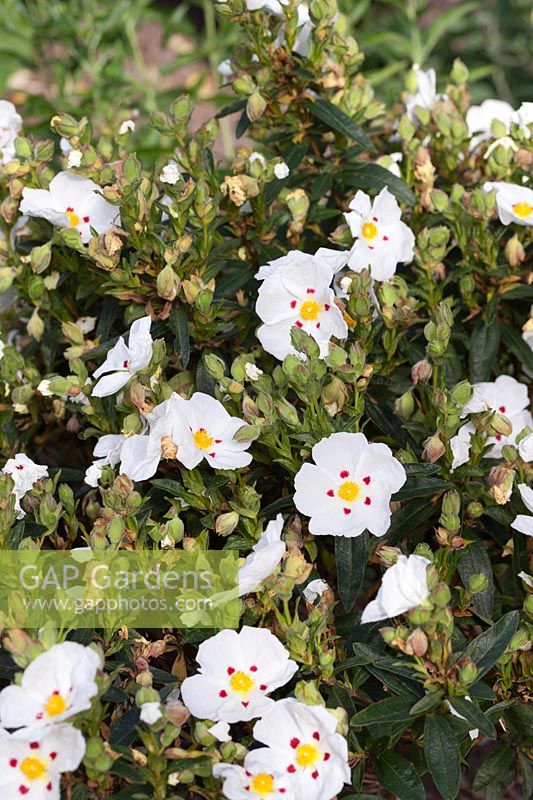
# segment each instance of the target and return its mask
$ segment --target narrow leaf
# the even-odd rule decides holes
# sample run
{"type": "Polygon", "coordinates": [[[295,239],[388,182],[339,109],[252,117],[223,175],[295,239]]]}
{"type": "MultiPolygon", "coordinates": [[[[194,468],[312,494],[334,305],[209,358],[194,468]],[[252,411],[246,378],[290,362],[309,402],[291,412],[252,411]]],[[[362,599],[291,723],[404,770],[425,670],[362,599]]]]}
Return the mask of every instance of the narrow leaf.
{"type": "Polygon", "coordinates": [[[354,715],[350,721],[350,725],[354,727],[361,727],[378,723],[387,723],[408,720],[410,719],[411,701],[393,697],[376,702],[354,715]]]}
{"type": "Polygon", "coordinates": [[[375,148],[371,140],[362,128],[356,123],[345,112],[322,98],[318,98],[311,106],[311,112],[314,117],[328,126],[332,129],[340,133],[349,139],[357,142],[368,151],[375,152],[375,148]]]}
{"type": "Polygon", "coordinates": [[[476,728],[489,738],[496,738],[496,730],[492,723],[475,703],[464,698],[456,697],[450,697],[449,702],[457,712],[476,728]]]}
{"type": "Polygon", "coordinates": [[[347,612],[352,610],[364,577],[368,555],[368,534],[366,531],[358,537],[335,537],[335,551],[337,570],[337,579],[340,597],[344,607],[347,612]]]}
{"type": "Polygon", "coordinates": [[[505,651],[517,628],[519,617],[519,611],[511,611],[502,616],[492,627],[485,631],[468,644],[463,655],[472,658],[478,668],[478,680],[488,671],[505,651]]]}
{"type": "Polygon", "coordinates": [[[442,796],[443,800],[455,800],[459,792],[460,776],[460,749],[451,723],[447,716],[441,715],[431,715],[426,718],[424,728],[424,752],[426,761],[436,786],[442,796]]]}
{"type": "Polygon", "coordinates": [[[470,382],[475,383],[488,380],[493,370],[500,342],[500,328],[499,323],[495,320],[490,324],[487,325],[483,320],[479,320],[474,328],[470,339],[469,354],[470,382]]]}
{"type": "Polygon", "coordinates": [[[473,574],[482,574],[487,578],[488,584],[486,591],[472,595],[472,605],[477,614],[485,621],[492,621],[493,615],[494,593],[494,586],[492,566],[485,546],[480,542],[476,542],[468,547],[463,553],[458,566],[458,570],[462,581],[466,587],[469,579],[473,574]]]}
{"type": "Polygon", "coordinates": [[[426,793],[423,785],[413,765],[408,761],[391,750],[384,750],[376,756],[375,765],[376,776],[384,788],[401,800],[426,800],[426,793]]]}
{"type": "Polygon", "coordinates": [[[506,743],[502,743],[495,748],[482,763],[477,773],[473,783],[473,787],[474,791],[480,791],[494,781],[501,782],[505,780],[506,775],[510,773],[513,767],[514,759],[513,753],[506,743]]]}

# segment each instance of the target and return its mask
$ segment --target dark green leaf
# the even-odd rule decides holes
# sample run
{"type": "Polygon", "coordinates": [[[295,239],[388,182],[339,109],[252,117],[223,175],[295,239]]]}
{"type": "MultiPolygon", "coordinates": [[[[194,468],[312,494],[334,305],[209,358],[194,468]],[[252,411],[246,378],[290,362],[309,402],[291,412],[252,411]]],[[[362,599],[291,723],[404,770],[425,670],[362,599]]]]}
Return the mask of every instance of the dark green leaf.
{"type": "Polygon", "coordinates": [[[489,378],[495,365],[496,358],[500,342],[500,327],[497,319],[487,325],[483,320],[479,320],[474,328],[470,339],[469,352],[470,382],[475,383],[485,381],[489,378]]]}
{"type": "Polygon", "coordinates": [[[216,114],[216,118],[222,118],[242,110],[246,107],[247,103],[247,99],[239,99],[225,106],[216,114]]]}
{"type": "Polygon", "coordinates": [[[504,342],[508,348],[529,372],[533,372],[533,351],[522,338],[518,331],[511,327],[507,326],[501,326],[501,335],[504,342]]]}
{"type": "Polygon", "coordinates": [[[176,337],[176,341],[179,348],[180,360],[182,368],[186,370],[190,357],[190,342],[187,313],[183,309],[174,309],[170,315],[169,320],[169,324],[173,333],[176,337]]]}
{"type": "Polygon", "coordinates": [[[368,534],[366,531],[358,537],[335,537],[335,550],[338,588],[341,600],[347,613],[352,610],[364,577],[368,555],[368,534]]]}
{"type": "Polygon", "coordinates": [[[340,133],[349,139],[357,142],[363,147],[371,152],[375,152],[375,148],[371,140],[362,128],[352,120],[353,119],[340,109],[322,98],[319,98],[311,104],[311,112],[314,117],[325,124],[331,129],[340,133]]]}
{"type": "Polygon", "coordinates": [[[522,792],[524,800],[529,800],[533,795],[533,766],[525,753],[520,751],[517,753],[519,769],[522,776],[523,785],[522,792]]]}
{"type": "Polygon", "coordinates": [[[412,206],[416,201],[414,194],[404,181],[386,169],[377,164],[368,164],[355,170],[355,175],[358,181],[358,186],[363,189],[375,189],[379,191],[386,186],[390,191],[399,201],[412,206]]]}
{"type": "Polygon", "coordinates": [[[398,418],[394,413],[392,407],[384,403],[377,405],[368,401],[365,405],[365,412],[380,431],[402,446],[411,446],[416,453],[418,450],[418,444],[405,429],[398,418]]]}
{"type": "Polygon", "coordinates": [[[458,565],[459,574],[464,585],[467,586],[469,578],[475,574],[482,574],[487,578],[488,584],[486,591],[472,595],[472,605],[477,614],[485,621],[491,622],[493,617],[494,591],[494,586],[492,566],[485,545],[481,542],[477,542],[470,545],[463,553],[458,565]]]}
{"type": "Polygon", "coordinates": [[[116,720],[111,726],[110,730],[109,743],[112,745],[118,745],[129,746],[135,739],[137,734],[135,729],[140,717],[140,710],[134,707],[129,709],[126,713],[116,719],[116,720]]]}
{"type": "Polygon", "coordinates": [[[246,110],[244,110],[237,124],[236,129],[235,135],[237,139],[241,138],[249,127],[251,123],[247,115],[246,110]]]}
{"type": "Polygon", "coordinates": [[[413,476],[409,478],[401,489],[393,495],[392,500],[396,501],[415,498],[419,497],[432,496],[438,493],[446,491],[454,486],[448,481],[433,477],[413,476]]]}
{"type": "Polygon", "coordinates": [[[412,705],[411,701],[393,697],[376,702],[354,715],[350,721],[350,725],[354,727],[361,727],[379,723],[387,723],[408,720],[410,719],[410,712],[412,705]]]}
{"type": "Polygon", "coordinates": [[[460,749],[451,723],[447,716],[441,715],[430,715],[426,717],[424,728],[424,751],[426,762],[438,790],[444,800],[454,800],[459,792],[460,776],[460,749]]]}
{"type": "Polygon", "coordinates": [[[478,668],[478,680],[485,674],[505,651],[511,639],[516,631],[519,620],[519,611],[511,611],[502,616],[492,627],[485,631],[469,643],[463,655],[472,658],[478,668]]]}
{"type": "Polygon", "coordinates": [[[426,793],[423,784],[411,763],[391,750],[384,750],[375,757],[375,770],[377,778],[383,787],[401,800],[426,800],[426,793]]]}
{"type": "Polygon", "coordinates": [[[474,791],[479,791],[489,785],[492,781],[503,782],[506,776],[510,775],[514,762],[514,758],[513,753],[506,743],[502,743],[495,748],[483,761],[477,773],[473,783],[473,787],[474,791]]]}
{"type": "Polygon", "coordinates": [[[492,723],[479,708],[476,703],[459,697],[450,697],[449,701],[455,710],[471,724],[473,728],[479,729],[483,734],[489,738],[496,738],[496,731],[492,723]]]}
{"type": "Polygon", "coordinates": [[[437,691],[429,692],[420,700],[413,705],[410,711],[410,715],[414,716],[427,713],[429,711],[437,707],[442,701],[444,697],[444,693],[441,689],[437,691]]]}

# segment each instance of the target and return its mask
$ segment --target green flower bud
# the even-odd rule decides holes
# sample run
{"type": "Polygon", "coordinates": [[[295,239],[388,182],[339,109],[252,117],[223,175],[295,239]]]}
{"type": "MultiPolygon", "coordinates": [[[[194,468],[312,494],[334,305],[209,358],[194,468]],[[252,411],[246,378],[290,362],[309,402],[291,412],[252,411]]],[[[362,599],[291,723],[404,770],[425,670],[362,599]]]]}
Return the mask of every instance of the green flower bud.
{"type": "Polygon", "coordinates": [[[238,524],[240,518],[238,513],[234,511],[231,512],[223,513],[216,518],[215,525],[215,529],[216,533],[222,536],[229,536],[234,531],[238,524]]]}
{"type": "Polygon", "coordinates": [[[469,71],[467,67],[461,59],[456,58],[453,63],[452,69],[450,73],[450,77],[453,82],[458,85],[462,84],[467,82],[469,77],[469,71]]]}
{"type": "Polygon", "coordinates": [[[180,288],[180,281],[173,268],[169,265],[166,265],[161,272],[158,274],[156,283],[158,295],[162,298],[171,301],[175,300],[180,288]]]}
{"type": "Polygon", "coordinates": [[[412,391],[409,390],[399,397],[396,400],[394,404],[394,411],[402,420],[406,420],[411,417],[415,410],[415,403],[412,391]]]}
{"type": "Polygon", "coordinates": [[[253,122],[260,118],[267,108],[267,103],[265,99],[258,91],[254,91],[248,98],[246,108],[246,113],[250,121],[253,122]]]}
{"type": "Polygon", "coordinates": [[[482,593],[486,591],[488,587],[488,579],[484,574],[478,573],[471,576],[468,580],[467,589],[473,594],[482,593]]]}
{"type": "Polygon", "coordinates": [[[526,651],[531,649],[531,640],[528,634],[527,629],[523,628],[519,628],[513,636],[509,644],[508,648],[510,652],[514,652],[520,650],[526,651]]]}
{"type": "Polygon", "coordinates": [[[225,371],[225,362],[219,357],[213,353],[208,353],[203,356],[204,365],[208,373],[217,380],[220,381],[224,377],[225,371]]]}
{"type": "Polygon", "coordinates": [[[515,267],[524,261],[525,257],[525,250],[518,236],[516,234],[508,240],[505,246],[504,251],[507,261],[511,267],[515,267]]]}
{"type": "Polygon", "coordinates": [[[529,618],[533,619],[533,592],[532,594],[528,594],[524,602],[524,610],[526,614],[527,614],[529,618]]]}
{"type": "Polygon", "coordinates": [[[31,250],[31,268],[34,273],[39,274],[45,271],[50,264],[52,242],[48,242],[41,246],[35,247],[31,250]]]}
{"type": "Polygon", "coordinates": [[[450,602],[451,598],[451,594],[450,589],[446,583],[442,582],[436,586],[431,595],[431,599],[434,604],[441,608],[447,606],[450,602]]]}
{"type": "Polygon", "coordinates": [[[461,683],[468,685],[474,682],[477,675],[478,669],[476,665],[472,659],[467,657],[458,662],[459,669],[458,674],[461,683]]]}

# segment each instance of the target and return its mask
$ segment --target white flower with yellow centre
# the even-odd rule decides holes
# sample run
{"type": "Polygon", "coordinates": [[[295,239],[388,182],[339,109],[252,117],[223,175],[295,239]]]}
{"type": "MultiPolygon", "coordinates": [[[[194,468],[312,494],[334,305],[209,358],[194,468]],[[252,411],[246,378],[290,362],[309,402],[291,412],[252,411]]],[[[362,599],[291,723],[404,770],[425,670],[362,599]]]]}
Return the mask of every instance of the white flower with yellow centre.
{"type": "Polygon", "coordinates": [[[384,536],[390,525],[390,497],[405,484],[406,474],[402,464],[393,456],[389,447],[381,443],[370,443],[362,433],[335,433],[313,446],[312,454],[315,464],[305,463],[296,475],[294,502],[299,511],[310,518],[309,531],[316,535],[340,535],[350,537],[358,536],[366,530],[377,536],[384,536]]]}
{"type": "Polygon", "coordinates": [[[289,654],[279,640],[267,629],[244,626],[240,632],[224,630],[201,644],[196,658],[200,666],[199,673],[184,680],[181,689],[183,702],[195,717],[230,723],[249,720],[263,715],[275,702],[267,695],[287,683],[298,669],[297,664],[289,658],[289,654]]]}
{"type": "Polygon", "coordinates": [[[494,190],[496,193],[496,204],[499,218],[502,224],[507,225],[514,223],[525,226],[528,225],[533,225],[533,190],[527,187],[505,182],[486,182],[483,187],[486,192],[494,190]]]}
{"type": "Polygon", "coordinates": [[[90,179],[65,171],[55,176],[50,183],[48,189],[35,189],[24,187],[19,212],[30,217],[44,218],[55,226],[63,228],[73,228],[79,231],[82,242],[87,243],[92,235],[91,228],[98,234],[104,233],[116,224],[120,210],[101,196],[101,187],[90,179]]]}
{"type": "Polygon", "coordinates": [[[270,766],[271,770],[286,774],[292,778],[291,785],[297,797],[307,800],[331,800],[340,792],[344,784],[350,782],[351,773],[348,763],[348,751],[346,739],[336,732],[337,718],[322,706],[309,706],[290,698],[277,702],[274,706],[254,727],[253,734],[255,739],[268,746],[253,751],[255,758],[270,766]]]}
{"type": "Polygon", "coordinates": [[[0,100],[0,164],[6,164],[14,158],[16,154],[14,143],[22,127],[22,119],[15,107],[10,101],[0,100]]]}
{"type": "Polygon", "coordinates": [[[334,259],[293,252],[261,269],[256,277],[263,281],[258,293],[256,312],[264,324],[257,330],[257,335],[265,350],[282,361],[288,354],[297,354],[291,342],[291,329],[295,326],[312,336],[319,345],[321,357],[325,357],[329,351],[329,344],[332,337],[343,339],[347,336],[348,328],[337,306],[331,285],[334,274],[331,263],[345,263],[345,255],[334,252],[334,259]]]}
{"type": "Polygon", "coordinates": [[[92,395],[96,397],[103,397],[115,394],[128,383],[137,372],[146,368],[151,361],[153,350],[153,340],[150,333],[151,319],[148,315],[133,322],[129,334],[128,345],[125,344],[123,337],[120,337],[117,343],[108,353],[105,361],[94,373],[93,377],[98,380],[92,391],[92,395]]]}
{"type": "Polygon", "coordinates": [[[468,110],[466,116],[466,122],[468,129],[468,133],[471,138],[470,145],[473,150],[480,142],[485,141],[492,138],[492,123],[497,121],[503,124],[507,133],[509,132],[511,124],[515,118],[515,112],[511,105],[504,101],[493,99],[487,99],[478,106],[471,106],[468,110]]]}
{"type": "MultiPolygon", "coordinates": [[[[268,760],[256,755],[257,751],[252,751],[247,754],[243,766],[223,763],[215,764],[213,768],[213,776],[223,781],[222,794],[229,800],[297,800],[293,779],[286,771],[274,770],[268,760]]],[[[211,734],[213,729],[209,729],[211,734]]]]}
{"type": "Polygon", "coordinates": [[[406,556],[402,555],[397,558],[396,563],[387,569],[383,577],[381,585],[376,598],[365,607],[361,619],[362,624],[388,619],[404,613],[420,605],[429,595],[429,588],[427,584],[427,568],[430,563],[429,560],[417,555],[406,556]]]}
{"type": "Polygon", "coordinates": [[[284,556],[286,549],[286,544],[281,538],[284,523],[282,515],[278,513],[276,520],[269,522],[265,530],[240,569],[238,577],[239,583],[239,596],[244,596],[260,586],[263,581],[271,575],[284,556]]]}
{"type": "Polygon", "coordinates": [[[60,800],[60,774],[73,771],[78,768],[85,753],[85,741],[80,731],[67,723],[45,728],[36,733],[26,729],[10,734],[0,729],[0,796],[5,800],[60,800]]]}
{"type": "Polygon", "coordinates": [[[237,469],[248,465],[253,457],[246,451],[252,442],[239,442],[234,439],[235,433],[246,424],[244,420],[230,415],[219,401],[205,393],[197,392],[189,400],[185,400],[175,393],[170,398],[154,408],[147,417],[150,429],[149,434],[132,436],[124,444],[121,455],[121,470],[133,480],[146,480],[154,475],[161,459],[177,460],[188,469],[193,469],[205,459],[212,468],[225,469],[237,469]]]}
{"type": "Polygon", "coordinates": [[[63,642],[38,656],[25,670],[20,685],[8,686],[0,692],[0,725],[6,728],[35,727],[59,722],[90,708],[92,698],[96,695],[98,690],[95,680],[96,674],[102,665],[101,657],[96,651],[73,642],[63,642]]]}
{"type": "MultiPolygon", "coordinates": [[[[487,443],[492,448],[485,454],[485,458],[500,458],[504,445],[515,445],[517,435],[527,427],[533,428],[533,418],[528,408],[530,404],[527,386],[506,375],[501,375],[493,382],[483,382],[473,385],[473,395],[461,412],[461,417],[465,418],[469,414],[475,414],[492,411],[505,416],[512,425],[512,431],[510,435],[497,434],[487,437],[487,443]]],[[[471,437],[475,432],[475,427],[472,422],[467,422],[450,441],[453,457],[452,470],[468,462],[471,442],[471,437]]]]}
{"type": "Polygon", "coordinates": [[[18,453],[12,458],[8,460],[2,470],[3,474],[9,474],[14,482],[14,486],[12,492],[15,497],[15,509],[19,520],[25,516],[25,512],[21,507],[20,502],[26,494],[34,485],[38,481],[48,476],[48,467],[34,462],[23,453],[18,453]]]}
{"type": "Polygon", "coordinates": [[[357,239],[350,252],[347,263],[350,269],[357,272],[369,267],[373,279],[382,281],[390,279],[395,273],[397,264],[413,260],[415,238],[408,226],[401,221],[401,210],[395,197],[384,187],[372,203],[369,196],[360,190],[356,194],[349,207],[350,211],[344,215],[352,234],[357,239]]]}
{"type": "Polygon", "coordinates": [[[512,528],[528,536],[533,536],[533,489],[525,484],[519,484],[518,489],[522,500],[528,511],[531,512],[531,515],[521,514],[516,516],[511,525],[512,528]]]}

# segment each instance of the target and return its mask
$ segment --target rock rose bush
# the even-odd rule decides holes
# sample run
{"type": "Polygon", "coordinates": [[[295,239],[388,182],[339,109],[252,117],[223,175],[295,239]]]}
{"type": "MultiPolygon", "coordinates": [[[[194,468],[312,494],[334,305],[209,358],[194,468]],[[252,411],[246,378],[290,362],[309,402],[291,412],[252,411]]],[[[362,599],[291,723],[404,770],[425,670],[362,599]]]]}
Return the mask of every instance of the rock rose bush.
{"type": "Polygon", "coordinates": [[[0,101],[0,286],[2,297],[0,535],[3,550],[229,550],[239,555],[240,629],[113,629],[109,631],[5,628],[0,663],[0,787],[2,800],[133,800],[179,798],[186,800],[364,800],[374,796],[416,800],[459,797],[462,774],[489,800],[508,797],[512,784],[525,800],[532,795],[533,437],[530,391],[533,362],[532,229],[533,103],[470,102],[467,66],[457,59],[449,76],[418,65],[407,75],[405,92],[386,108],[365,77],[363,56],[334,0],[225,0],[216,6],[220,20],[238,27],[238,44],[223,68],[227,104],[192,136],[190,96],[177,96],[166,113],[118,109],[113,123],[61,111],[51,118],[49,138],[32,134],[23,107],[0,101]],[[237,114],[237,149],[232,161],[213,155],[220,123],[237,114]]]}

